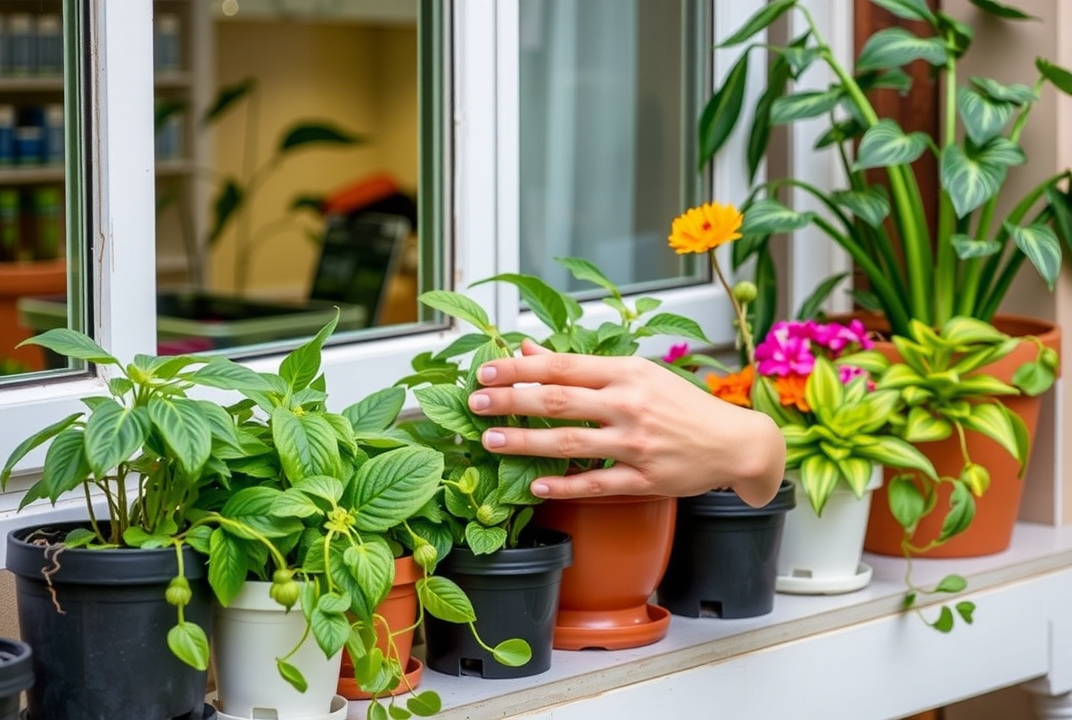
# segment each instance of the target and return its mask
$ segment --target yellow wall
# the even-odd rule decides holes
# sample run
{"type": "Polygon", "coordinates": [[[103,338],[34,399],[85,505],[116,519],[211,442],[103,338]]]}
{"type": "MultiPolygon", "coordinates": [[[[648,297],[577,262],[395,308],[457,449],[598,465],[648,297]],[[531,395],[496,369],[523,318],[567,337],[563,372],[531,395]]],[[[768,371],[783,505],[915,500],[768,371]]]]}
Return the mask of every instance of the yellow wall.
{"type": "MultiPolygon", "coordinates": [[[[216,24],[216,81],[221,88],[251,75],[259,80],[259,131],[256,151],[259,165],[267,161],[284,131],[298,120],[324,120],[368,137],[367,145],[326,149],[313,147],[294,151],[257,191],[250,211],[254,232],[279,219],[297,194],[326,194],[366,174],[388,169],[408,190],[417,187],[417,37],[415,27],[290,22],[220,22],[216,24]]],[[[289,224],[272,233],[261,233],[249,260],[250,295],[305,296],[319,253],[305,233],[318,228],[305,214],[304,225],[289,224]]],[[[219,173],[240,174],[247,127],[244,105],[220,120],[213,130],[214,163],[219,173]]],[[[218,291],[233,291],[237,243],[235,233],[229,230],[212,251],[211,287],[218,291]]]]}

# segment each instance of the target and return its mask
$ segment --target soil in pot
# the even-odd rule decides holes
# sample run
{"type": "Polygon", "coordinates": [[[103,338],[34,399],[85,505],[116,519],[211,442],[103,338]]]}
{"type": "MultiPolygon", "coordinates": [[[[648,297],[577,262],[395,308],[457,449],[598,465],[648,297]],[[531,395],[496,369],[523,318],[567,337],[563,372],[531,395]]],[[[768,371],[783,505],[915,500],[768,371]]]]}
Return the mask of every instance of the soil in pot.
{"type": "Polygon", "coordinates": [[[732,491],[717,490],[678,500],[678,518],[669,565],[658,590],[659,601],[674,614],[689,617],[745,618],[769,614],[773,608],[778,556],[786,513],[795,506],[794,484],[784,479],[775,498],[764,507],[756,508],[746,504],[732,491]]]}
{"type": "Polygon", "coordinates": [[[476,628],[482,639],[490,648],[507,639],[519,638],[528,642],[533,653],[529,662],[519,667],[509,667],[501,664],[475,640],[468,625],[446,622],[426,615],[425,628],[426,665],[435,671],[455,676],[468,675],[494,679],[528,677],[550,669],[555,618],[563,569],[571,564],[573,543],[567,534],[552,530],[534,529],[518,548],[505,548],[486,555],[476,555],[467,548],[455,547],[439,565],[436,572],[455,581],[471,600],[476,616],[476,628]]]}
{"type": "Polygon", "coordinates": [[[563,574],[561,597],[555,626],[554,648],[569,650],[598,649],[615,650],[642,646],[661,640],[669,629],[670,615],[665,608],[649,603],[667,566],[675,524],[676,502],[674,498],[658,496],[611,496],[604,497],[546,501],[537,507],[534,522],[566,532],[573,538],[574,562],[563,574]]]}
{"type": "MultiPolygon", "coordinates": [[[[24,528],[8,534],[7,567],[16,577],[16,592],[21,638],[31,646],[35,681],[27,693],[27,720],[100,720],[202,720],[205,714],[206,673],[183,664],[167,647],[167,632],[176,624],[176,610],[164,600],[168,583],[177,573],[177,560],[174,548],[106,550],[64,549],[57,543],[71,530],[83,523],[56,523],[44,528],[24,528]]],[[[184,571],[194,595],[185,610],[185,618],[210,632],[212,599],[202,558],[189,547],[184,549],[184,571]]]]}

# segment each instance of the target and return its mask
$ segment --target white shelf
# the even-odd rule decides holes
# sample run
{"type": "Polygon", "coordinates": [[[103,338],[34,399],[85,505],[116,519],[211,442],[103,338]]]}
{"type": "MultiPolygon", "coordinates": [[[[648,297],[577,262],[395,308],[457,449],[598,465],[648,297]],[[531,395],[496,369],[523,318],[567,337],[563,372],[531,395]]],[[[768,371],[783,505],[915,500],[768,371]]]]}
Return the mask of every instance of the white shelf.
{"type": "MultiPolygon", "coordinates": [[[[762,617],[738,620],[673,618],[667,638],[650,646],[622,651],[555,651],[550,671],[534,677],[515,680],[456,678],[426,670],[419,688],[437,690],[445,704],[439,719],[522,718],[529,720],[575,720],[610,717],[747,718],[751,720],[783,720],[787,717],[822,717],[829,720],[897,718],[1058,671],[1054,677],[1070,677],[1072,645],[1053,628],[1063,628],[1072,602],[1072,529],[1019,524],[1011,549],[985,558],[914,562],[917,583],[935,582],[951,571],[968,578],[967,595],[978,605],[973,625],[959,623],[949,635],[931,629],[917,615],[900,613],[905,561],[866,553],[865,561],[874,568],[874,580],[865,590],[831,597],[776,594],[774,612],[762,617]],[[1051,654],[1051,648],[1061,648],[1062,656],[1051,654]]],[[[348,719],[365,718],[367,703],[352,702],[348,719]]],[[[923,611],[933,618],[937,610],[932,604],[923,611]]]]}

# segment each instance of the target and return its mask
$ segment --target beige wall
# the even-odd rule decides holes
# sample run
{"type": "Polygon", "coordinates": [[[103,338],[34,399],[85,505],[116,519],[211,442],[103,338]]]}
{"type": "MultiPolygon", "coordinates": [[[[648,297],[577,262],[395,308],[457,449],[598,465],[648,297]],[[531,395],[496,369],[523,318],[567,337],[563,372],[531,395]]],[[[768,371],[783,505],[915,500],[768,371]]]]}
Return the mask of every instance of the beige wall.
{"type": "MultiPolygon", "coordinates": [[[[279,219],[297,194],[326,194],[369,173],[388,169],[408,190],[417,187],[417,39],[415,27],[287,22],[219,22],[216,26],[216,80],[221,88],[251,75],[259,80],[259,132],[256,150],[259,165],[267,161],[283,132],[298,120],[322,119],[368,137],[369,143],[355,148],[301,149],[293,152],[257,191],[250,211],[254,233],[279,219]]],[[[282,226],[269,233],[260,232],[250,259],[250,294],[305,296],[319,252],[306,234],[319,228],[306,217],[304,224],[282,226]]],[[[248,131],[244,105],[240,112],[233,111],[216,125],[213,135],[215,166],[220,173],[239,174],[248,131]]],[[[232,291],[236,256],[235,233],[229,232],[212,252],[211,286],[218,291],[232,291]]]]}

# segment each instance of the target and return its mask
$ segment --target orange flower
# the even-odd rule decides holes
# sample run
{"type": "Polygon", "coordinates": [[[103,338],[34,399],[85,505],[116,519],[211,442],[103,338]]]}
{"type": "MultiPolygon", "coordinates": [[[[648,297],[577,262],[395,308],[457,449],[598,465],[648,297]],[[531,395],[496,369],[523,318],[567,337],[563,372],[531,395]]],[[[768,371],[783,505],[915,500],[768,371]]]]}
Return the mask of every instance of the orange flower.
{"type": "Polygon", "coordinates": [[[673,221],[668,245],[678,254],[693,253],[704,253],[722,244],[738,239],[742,236],[738,231],[743,222],[743,215],[731,204],[708,203],[688,210],[673,221]]]}
{"type": "Polygon", "coordinates": [[[791,374],[787,376],[774,378],[774,386],[779,395],[782,405],[794,406],[802,412],[809,412],[810,408],[805,399],[805,388],[807,379],[807,375],[791,374]]]}
{"type": "Polygon", "coordinates": [[[754,379],[754,368],[750,365],[744,368],[739,372],[723,376],[708,374],[705,379],[714,396],[732,404],[744,407],[751,407],[750,395],[754,379]]]}

